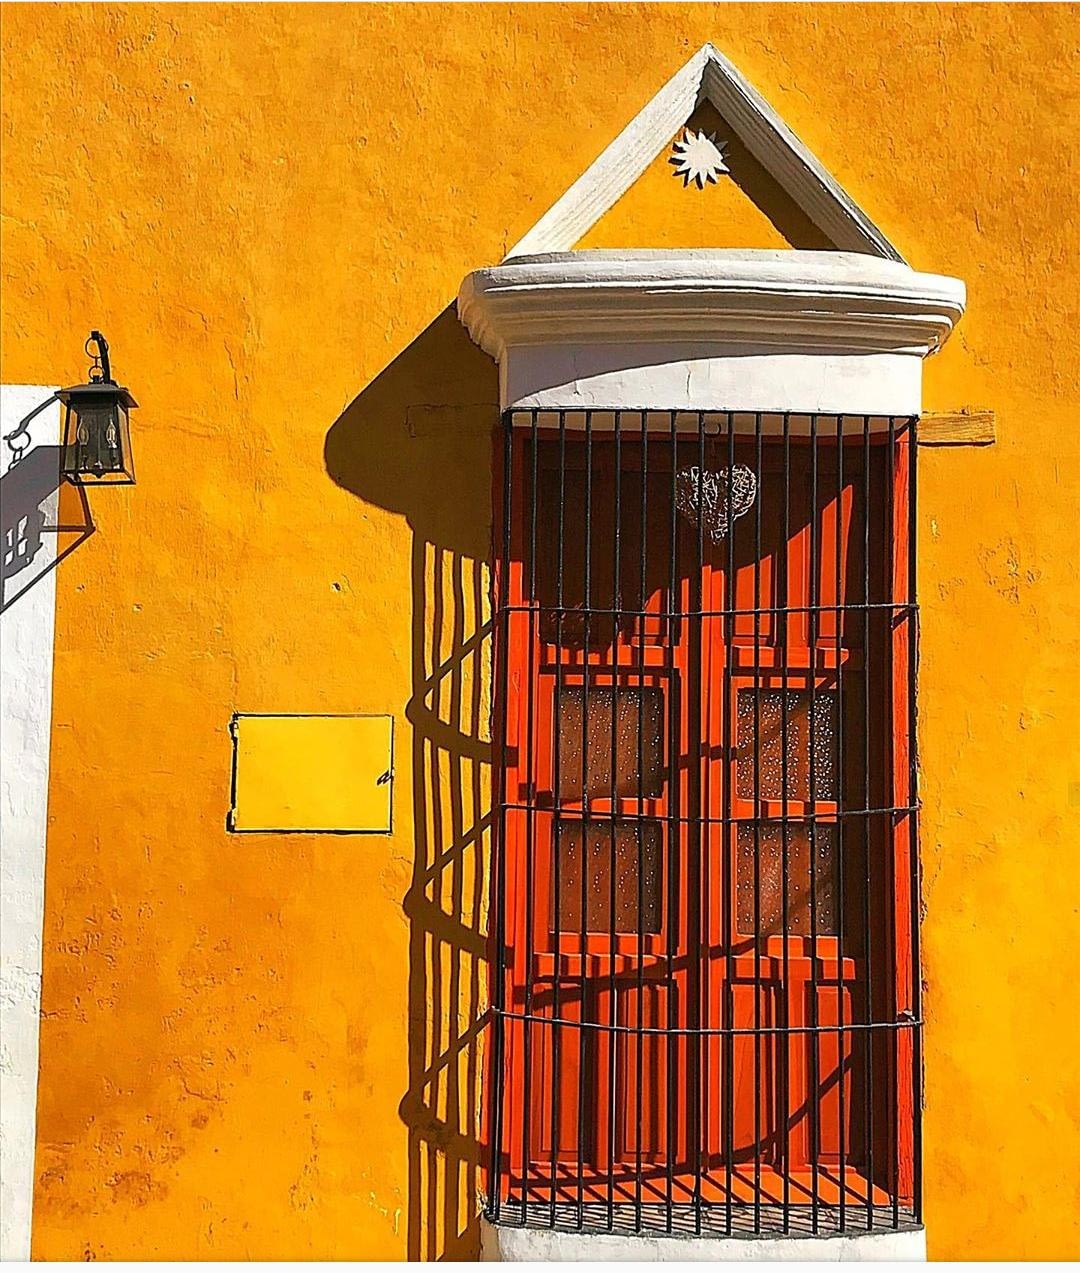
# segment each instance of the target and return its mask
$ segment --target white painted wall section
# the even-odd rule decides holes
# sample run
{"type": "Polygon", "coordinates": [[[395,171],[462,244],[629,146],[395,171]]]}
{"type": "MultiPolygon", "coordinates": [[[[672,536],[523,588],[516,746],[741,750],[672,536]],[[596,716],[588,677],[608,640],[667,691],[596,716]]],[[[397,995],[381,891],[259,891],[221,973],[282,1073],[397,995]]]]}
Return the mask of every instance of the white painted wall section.
{"type": "MultiPolygon", "coordinates": [[[[56,537],[45,534],[31,563],[19,570],[18,553],[26,551],[28,527],[20,498],[28,483],[5,469],[12,452],[0,444],[0,508],[4,530],[4,596],[11,597],[33,576],[38,581],[0,614],[0,875],[3,884],[0,905],[0,1259],[27,1260],[30,1253],[38,1063],[45,850],[46,841],[56,572],[48,569],[56,553],[56,537]]],[[[38,480],[59,459],[60,409],[55,403],[32,422],[28,461],[34,448],[51,448],[38,456],[31,470],[38,480]]],[[[0,433],[5,434],[55,390],[50,386],[0,385],[0,433]]],[[[55,494],[37,506],[49,515],[55,513],[55,494]]]]}

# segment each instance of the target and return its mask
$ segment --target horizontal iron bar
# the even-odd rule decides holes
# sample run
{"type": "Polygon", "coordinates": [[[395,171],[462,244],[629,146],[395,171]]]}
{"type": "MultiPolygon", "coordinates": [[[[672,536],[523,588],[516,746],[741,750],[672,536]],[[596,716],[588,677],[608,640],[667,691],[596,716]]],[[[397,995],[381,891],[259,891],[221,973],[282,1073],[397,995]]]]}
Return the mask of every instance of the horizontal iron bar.
{"type": "MultiPolygon", "coordinates": [[[[909,414],[891,416],[880,412],[820,412],[771,408],[757,410],[718,408],[687,408],[578,406],[561,408],[555,407],[509,408],[503,412],[504,422],[520,417],[531,421],[542,416],[552,416],[557,418],[614,415],[623,418],[633,415],[682,419],[694,417],[703,423],[717,417],[726,417],[729,422],[754,420],[758,417],[775,417],[799,420],[814,418],[820,423],[831,421],[866,421],[883,420],[894,424],[894,438],[903,434],[895,430],[896,425],[910,426],[919,422],[920,416],[909,414]]],[[[624,429],[624,442],[633,440],[633,431],[624,429]]]]}
{"type": "MultiPolygon", "coordinates": [[[[521,1182],[511,1186],[505,1210],[499,1216],[499,1224],[513,1228],[593,1234],[696,1236],[694,1224],[696,1209],[694,1201],[668,1203],[663,1199],[641,1202],[639,1224],[637,1203],[624,1197],[615,1207],[616,1223],[610,1229],[605,1221],[607,1210],[604,1201],[585,1202],[583,1227],[578,1229],[576,1204],[567,1201],[556,1204],[558,1215],[552,1216],[550,1200],[536,1200],[536,1194],[551,1188],[551,1180],[531,1170],[521,1182]],[[533,1195],[534,1201],[524,1201],[523,1192],[533,1195]],[[675,1221],[669,1229],[667,1223],[669,1215],[675,1221]]],[[[752,1220],[756,1203],[750,1198],[733,1201],[731,1210],[736,1223],[728,1234],[723,1219],[727,1208],[726,1199],[700,1204],[705,1236],[729,1236],[739,1240],[776,1236],[811,1236],[810,1219],[811,1203],[761,1201],[759,1221],[752,1220]],[[788,1228],[780,1227],[785,1219],[791,1221],[788,1228]]],[[[840,1209],[837,1203],[821,1203],[818,1236],[831,1235],[904,1232],[920,1229],[911,1208],[900,1207],[900,1219],[894,1223],[890,1206],[877,1206],[872,1228],[849,1221],[842,1227],[837,1223],[840,1209]]],[[[571,1184],[570,1177],[560,1177],[556,1185],[564,1194],[571,1184]]],[[[496,1218],[492,1205],[485,1199],[485,1219],[496,1218]]],[[[754,1164],[750,1164],[742,1178],[751,1180],[754,1164]]],[[[761,1193],[764,1198],[769,1187],[762,1184],[761,1193]]]]}
{"type": "MultiPolygon", "coordinates": [[[[908,614],[917,614],[919,610],[917,603],[885,602],[868,603],[822,604],[810,606],[769,607],[693,610],[649,610],[626,608],[606,608],[590,606],[560,606],[537,603],[503,604],[496,606],[495,614],[535,612],[539,614],[585,616],[623,616],[674,619],[737,617],[750,616],[784,616],[798,614],[843,614],[873,610],[887,610],[908,614]]],[[[830,641],[826,648],[832,650],[835,644],[830,641]]]]}
{"type": "MultiPolygon", "coordinates": [[[[617,1033],[691,1036],[778,1035],[836,1035],[838,1031],[854,1032],[888,1031],[919,1028],[925,1023],[920,1017],[890,1022],[847,1022],[841,1028],[835,1024],[811,1026],[713,1027],[652,1027],[588,1021],[584,1022],[520,1012],[492,1006],[491,1011],[493,1015],[549,1026],[563,1026],[617,1033]]],[[[819,982],[819,988],[834,989],[833,982],[819,982]]]]}
{"type": "MultiPolygon", "coordinates": [[[[597,821],[605,824],[614,819],[675,822],[680,824],[700,826],[715,825],[744,825],[751,826],[762,823],[773,825],[804,825],[809,823],[828,824],[845,818],[868,817],[879,815],[908,815],[921,811],[921,803],[913,805],[851,810],[839,810],[823,813],[790,813],[773,815],[717,816],[702,815],[695,817],[666,812],[654,814],[605,810],[601,811],[576,805],[567,806],[505,801],[497,805],[499,809],[519,812],[556,814],[571,821],[597,821]]],[[[784,803],[783,798],[777,797],[773,803],[784,803]]],[[[611,798],[601,796],[594,799],[606,800],[611,798]]],[[[619,797],[629,802],[633,797],[619,797]]]]}

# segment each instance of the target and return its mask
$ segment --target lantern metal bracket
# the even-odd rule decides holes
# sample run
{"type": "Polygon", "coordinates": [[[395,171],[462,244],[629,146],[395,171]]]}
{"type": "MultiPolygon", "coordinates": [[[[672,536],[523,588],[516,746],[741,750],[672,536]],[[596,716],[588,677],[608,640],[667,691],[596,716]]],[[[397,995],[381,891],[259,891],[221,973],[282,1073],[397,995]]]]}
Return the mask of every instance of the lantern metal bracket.
{"type": "Polygon", "coordinates": [[[8,465],[8,471],[14,468],[22,459],[28,447],[30,439],[29,425],[38,415],[54,402],[59,400],[59,393],[53,393],[46,399],[36,406],[33,410],[20,420],[16,428],[4,436],[4,440],[12,451],[12,455],[8,465]],[[25,440],[15,441],[21,437],[25,440]]]}
{"type": "Polygon", "coordinates": [[[116,384],[111,375],[108,343],[101,332],[95,329],[91,333],[84,347],[87,354],[93,359],[88,378],[91,383],[97,383],[116,384]],[[91,344],[97,344],[97,353],[91,350],[91,344]]]}

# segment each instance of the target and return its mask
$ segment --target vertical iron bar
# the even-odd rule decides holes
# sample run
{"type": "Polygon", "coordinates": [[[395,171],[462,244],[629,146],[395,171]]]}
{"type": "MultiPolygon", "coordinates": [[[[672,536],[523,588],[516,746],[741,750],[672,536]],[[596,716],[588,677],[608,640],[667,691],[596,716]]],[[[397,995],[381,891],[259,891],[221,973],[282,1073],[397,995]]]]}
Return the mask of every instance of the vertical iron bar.
{"type": "Polygon", "coordinates": [[[790,1195],[791,1179],[790,1136],[791,1132],[791,1099],[790,1066],[791,1058],[790,1011],[791,987],[790,981],[789,848],[789,811],[788,716],[790,640],[791,556],[791,414],[785,411],[783,418],[783,542],[780,557],[783,572],[781,597],[782,643],[780,704],[781,708],[781,835],[782,993],[780,997],[783,1025],[779,1038],[782,1049],[783,1165],[783,1194],[782,1215],[783,1233],[790,1233],[791,1211],[790,1195]]]}
{"type": "Polygon", "coordinates": [[[919,621],[917,608],[917,442],[918,420],[913,416],[909,422],[908,454],[908,569],[906,622],[908,626],[908,720],[910,765],[908,794],[909,820],[911,959],[911,1007],[916,1023],[912,1028],[913,1206],[913,1218],[916,1224],[922,1224],[922,993],[920,942],[920,891],[921,883],[918,793],[918,766],[917,697],[919,638],[919,621]]]}
{"type": "Polygon", "coordinates": [[[642,1136],[644,1033],[644,868],[643,856],[644,742],[644,712],[645,692],[644,659],[646,619],[648,522],[647,513],[648,454],[648,414],[642,411],[641,429],[640,575],[638,605],[640,612],[638,637],[639,647],[635,653],[641,664],[639,680],[637,755],[637,842],[638,864],[637,887],[637,1003],[635,1121],[636,1134],[635,1175],[635,1230],[640,1232],[642,1227],[642,1136]]]}
{"type": "MultiPolygon", "coordinates": [[[[896,603],[896,546],[895,542],[897,449],[895,417],[889,415],[887,429],[886,478],[888,483],[884,535],[885,539],[884,565],[886,585],[885,598],[892,603],[896,603]]],[[[892,1079],[888,1084],[887,1139],[892,1141],[888,1151],[892,1164],[892,1228],[899,1228],[900,1156],[899,1101],[900,1085],[899,1064],[900,1060],[899,1031],[894,1029],[887,1032],[892,1050],[891,1067],[892,1079]]],[[[899,803],[899,790],[896,775],[895,701],[897,696],[896,677],[896,610],[883,610],[888,651],[888,732],[890,737],[888,803],[892,807],[899,803]]],[[[901,814],[888,814],[889,842],[886,859],[890,866],[883,873],[883,884],[888,891],[885,899],[889,922],[885,931],[892,931],[893,959],[898,948],[897,934],[895,853],[901,814]]],[[[897,978],[894,970],[891,980],[889,999],[893,1006],[892,1016],[895,1021],[897,1004],[897,978]]]]}
{"type": "Polygon", "coordinates": [[[528,661],[526,727],[527,750],[527,786],[525,892],[525,961],[523,1065],[522,1152],[522,1224],[527,1221],[530,1186],[530,1147],[533,1011],[533,941],[534,917],[533,900],[535,877],[535,810],[536,780],[534,748],[534,714],[536,645],[539,639],[540,619],[537,608],[536,567],[538,482],[538,417],[535,409],[531,412],[530,539],[528,575],[528,661]]]}
{"type": "MultiPolygon", "coordinates": [[[[729,1236],[733,1230],[734,1110],[734,959],[733,955],[734,927],[734,898],[733,841],[735,837],[732,816],[732,795],[730,773],[722,788],[723,942],[725,953],[725,970],[723,1004],[723,1066],[727,1100],[725,1111],[725,1231],[729,1236]]],[[[731,515],[733,504],[733,473],[735,453],[735,421],[732,413],[727,415],[727,558],[724,586],[724,621],[722,626],[724,643],[725,697],[723,705],[722,754],[727,764],[732,753],[732,691],[734,668],[734,643],[735,567],[733,521],[731,515]]]]}
{"type": "Polygon", "coordinates": [[[561,917],[561,872],[562,862],[560,845],[561,819],[561,735],[558,728],[558,715],[563,703],[563,658],[565,505],[566,456],[566,424],[565,411],[560,410],[558,416],[559,435],[556,592],[556,664],[554,765],[553,784],[553,825],[552,838],[554,906],[554,973],[552,985],[552,1082],[550,1227],[554,1228],[557,1220],[557,1201],[559,1126],[563,1026],[557,1023],[560,1019],[561,917]]]}
{"type": "Polygon", "coordinates": [[[702,1226],[702,1148],[707,1122],[706,1067],[703,1063],[703,1037],[700,1031],[702,1021],[708,1021],[708,967],[710,958],[708,916],[708,829],[702,832],[702,816],[709,813],[707,795],[703,795],[703,763],[705,767],[704,785],[707,794],[708,759],[705,734],[709,727],[709,714],[702,715],[702,690],[707,698],[711,659],[705,647],[707,627],[704,620],[705,520],[703,489],[705,466],[705,415],[700,410],[697,414],[698,490],[697,547],[691,606],[697,616],[692,629],[691,658],[697,669],[688,713],[690,750],[692,755],[689,839],[694,848],[694,883],[696,894],[695,955],[692,962],[696,993],[693,998],[696,1033],[688,1039],[694,1082],[694,1111],[688,1122],[693,1136],[694,1190],[694,1231],[700,1237],[702,1226]]]}
{"type": "Polygon", "coordinates": [[[667,1097],[666,1136],[666,1197],[665,1230],[669,1235],[673,1230],[674,1165],[678,1147],[676,1126],[677,1088],[676,1084],[679,1040],[676,1034],[677,990],[674,975],[678,922],[679,860],[682,850],[678,813],[679,799],[679,767],[682,742],[680,700],[686,686],[677,685],[676,652],[677,641],[681,639],[681,625],[678,615],[678,517],[676,495],[678,460],[677,415],[671,410],[669,417],[671,448],[670,531],[671,536],[669,584],[665,623],[667,634],[667,665],[669,693],[668,838],[668,861],[666,971],[668,1022],[666,1078],[667,1097]]]}
{"type": "Polygon", "coordinates": [[[580,952],[580,1023],[579,1028],[577,1125],[578,1139],[577,1228],[581,1230],[584,1224],[585,1121],[587,1065],[586,1050],[590,1042],[590,1031],[586,1024],[589,1006],[586,993],[588,961],[588,902],[590,806],[588,725],[591,634],[592,445],[592,412],[587,410],[585,416],[584,577],[584,634],[582,710],[582,798],[580,952]]]}
{"type": "Polygon", "coordinates": [[[846,895],[844,857],[846,765],[844,743],[845,724],[844,693],[846,662],[843,656],[844,589],[845,581],[842,571],[844,507],[844,416],[837,416],[836,431],[835,570],[835,626],[837,753],[835,773],[837,813],[837,859],[832,868],[834,907],[837,931],[837,1022],[839,1121],[839,1162],[840,1182],[839,1227],[841,1233],[846,1231],[846,1165],[847,1143],[844,969],[845,965],[844,926],[846,895]]]}
{"type": "MultiPolygon", "coordinates": [[[[871,809],[871,789],[870,700],[871,696],[870,597],[870,534],[872,515],[870,447],[870,416],[863,415],[863,602],[863,809],[871,809]]],[[[871,845],[874,828],[873,816],[868,811],[864,820],[864,849],[865,853],[864,934],[865,990],[868,1022],[874,1021],[873,981],[872,882],[873,873],[871,845]]],[[[867,1230],[874,1228],[874,1205],[873,1196],[875,1171],[873,1137],[874,1120],[873,1099],[874,1051],[877,1031],[870,1027],[866,1032],[865,1120],[866,1150],[867,1230]]]]}
{"type": "MultiPolygon", "coordinates": [[[[754,1202],[753,1225],[755,1235],[761,1232],[761,1061],[762,1041],[761,1000],[762,996],[761,975],[763,948],[761,925],[760,862],[761,847],[760,836],[761,783],[760,760],[762,746],[761,725],[761,627],[765,620],[764,600],[761,595],[762,509],[765,487],[763,467],[762,414],[758,411],[755,415],[755,465],[758,487],[755,510],[754,589],[754,656],[752,700],[754,716],[752,760],[753,795],[753,885],[754,936],[753,947],[754,969],[754,1090],[754,1202]]],[[[737,855],[741,852],[736,831],[734,850],[737,855]]],[[[734,698],[737,728],[738,722],[737,698],[734,698]]],[[[733,779],[738,782],[737,769],[733,779]]]]}
{"type": "Polygon", "coordinates": [[[810,957],[810,1082],[811,1097],[809,1103],[811,1142],[811,1203],[812,1231],[816,1236],[819,1226],[820,1103],[820,1077],[818,979],[817,881],[816,858],[817,846],[816,733],[815,729],[819,623],[817,607],[819,597],[818,470],[818,418],[816,413],[810,416],[811,480],[810,486],[809,603],[809,709],[807,723],[808,745],[808,780],[807,807],[810,812],[808,829],[809,883],[810,957]]]}
{"type": "Polygon", "coordinates": [[[687,600],[692,618],[686,621],[686,765],[686,936],[691,956],[686,967],[686,1120],[686,1140],[693,1168],[693,1210],[694,1232],[699,1235],[702,1222],[702,1171],[700,1167],[700,1111],[702,1107],[702,1073],[700,1069],[700,1037],[696,1032],[700,1024],[700,978],[698,971],[702,954],[702,918],[699,913],[702,894],[702,858],[700,854],[700,792],[702,788],[702,733],[700,729],[700,697],[702,693],[702,574],[704,555],[704,513],[702,488],[704,473],[704,428],[702,412],[697,411],[698,514],[687,600]]]}
{"type": "Polygon", "coordinates": [[[613,664],[611,696],[611,757],[612,811],[610,835],[609,928],[608,1077],[608,1169],[607,1227],[610,1232],[614,1227],[614,1200],[616,1133],[616,983],[616,901],[618,780],[617,724],[620,674],[618,658],[618,633],[621,620],[621,484],[622,468],[621,445],[621,411],[614,413],[614,498],[612,631],[611,635],[613,664]]]}

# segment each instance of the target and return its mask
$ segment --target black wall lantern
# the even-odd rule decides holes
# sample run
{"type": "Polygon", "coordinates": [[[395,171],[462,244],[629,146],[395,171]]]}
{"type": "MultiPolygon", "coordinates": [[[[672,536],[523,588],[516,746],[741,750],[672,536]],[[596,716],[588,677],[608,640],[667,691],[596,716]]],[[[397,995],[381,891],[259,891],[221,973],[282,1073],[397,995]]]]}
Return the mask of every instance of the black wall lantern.
{"type": "Polygon", "coordinates": [[[135,483],[128,414],[137,405],[131,393],[112,378],[108,344],[101,333],[94,329],[86,343],[86,352],[93,359],[86,383],[58,390],[36,405],[4,439],[12,455],[0,483],[0,612],[6,609],[88,538],[94,527],[86,491],[90,485],[135,483]],[[65,406],[62,433],[58,446],[49,429],[45,439],[34,440],[30,425],[57,400],[65,406]]]}
{"type": "Polygon", "coordinates": [[[130,440],[129,413],[137,404],[130,392],[112,378],[108,343],[99,331],[93,330],[86,344],[86,352],[94,359],[87,383],[63,389],[57,395],[65,408],[61,469],[63,476],[73,480],[105,484],[133,484],[135,479],[130,440]]]}

